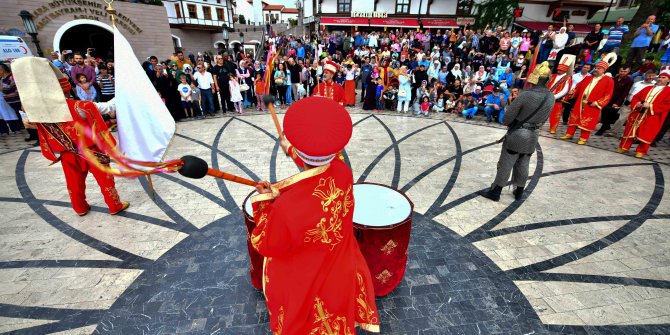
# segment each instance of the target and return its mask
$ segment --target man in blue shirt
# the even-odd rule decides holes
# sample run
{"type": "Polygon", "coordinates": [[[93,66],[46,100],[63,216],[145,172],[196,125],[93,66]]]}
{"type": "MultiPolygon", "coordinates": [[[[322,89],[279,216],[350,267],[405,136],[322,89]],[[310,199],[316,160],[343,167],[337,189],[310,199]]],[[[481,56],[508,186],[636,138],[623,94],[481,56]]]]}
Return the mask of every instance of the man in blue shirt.
{"type": "Polygon", "coordinates": [[[304,60],[305,56],[305,49],[302,44],[303,43],[298,42],[297,44],[298,46],[297,50],[296,55],[299,61],[300,60],[304,60]]]}
{"type": "Polygon", "coordinates": [[[624,17],[619,17],[616,22],[614,26],[610,27],[608,34],[608,38],[605,45],[601,51],[603,55],[604,54],[614,51],[615,48],[619,48],[624,34],[626,34],[629,30],[628,26],[624,24],[624,17]]]}
{"type": "Polygon", "coordinates": [[[487,96],[484,110],[487,118],[487,122],[492,122],[494,115],[497,116],[503,112],[504,107],[503,96],[501,96],[497,87],[494,87],[491,94],[487,96]]]}
{"type": "Polygon", "coordinates": [[[372,72],[372,67],[369,62],[369,57],[364,57],[362,65],[361,63],[360,72],[360,78],[362,91],[361,94],[361,102],[364,102],[366,92],[368,84],[368,79],[372,72]]]}
{"type": "Polygon", "coordinates": [[[628,56],[627,63],[630,67],[632,71],[636,71],[642,62],[642,59],[647,50],[654,35],[658,30],[659,26],[654,24],[656,17],[655,15],[650,15],[644,24],[635,31],[634,38],[629,51],[628,56]]]}

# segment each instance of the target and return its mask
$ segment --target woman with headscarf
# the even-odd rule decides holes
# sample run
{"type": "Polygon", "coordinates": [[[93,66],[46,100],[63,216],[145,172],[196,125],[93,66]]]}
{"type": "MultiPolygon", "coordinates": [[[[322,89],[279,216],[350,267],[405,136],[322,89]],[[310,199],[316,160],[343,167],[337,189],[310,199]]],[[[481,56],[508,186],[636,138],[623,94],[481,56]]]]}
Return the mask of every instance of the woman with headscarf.
{"type": "Polygon", "coordinates": [[[447,82],[450,86],[454,84],[456,80],[458,80],[462,81],[464,77],[463,73],[460,69],[460,64],[456,63],[451,70],[447,76],[447,82]]]}
{"type": "Polygon", "coordinates": [[[244,108],[245,108],[251,105],[255,99],[254,98],[255,95],[253,91],[253,77],[251,71],[247,68],[247,64],[246,60],[239,60],[239,67],[237,71],[237,76],[240,86],[245,83],[248,87],[248,89],[244,91],[240,90],[243,98],[243,104],[244,108]]]}
{"type": "Polygon", "coordinates": [[[430,64],[427,71],[428,79],[429,83],[434,78],[438,78],[439,76],[439,72],[441,68],[439,60],[435,58],[430,64]]]}
{"type": "Polygon", "coordinates": [[[371,75],[366,78],[367,84],[364,102],[363,106],[363,110],[373,110],[377,108],[377,96],[376,98],[377,80],[378,76],[376,77],[371,75]]]}
{"type": "Polygon", "coordinates": [[[547,60],[551,61],[555,61],[559,52],[564,49],[570,36],[566,33],[567,29],[565,26],[560,28],[559,32],[555,35],[553,43],[553,47],[550,52],[547,60]]]}
{"type": "Polygon", "coordinates": [[[478,70],[474,74],[473,79],[476,84],[483,85],[484,81],[488,78],[488,73],[483,65],[480,65],[478,70]]]}
{"type": "Polygon", "coordinates": [[[409,78],[407,67],[402,65],[398,72],[398,80],[399,84],[398,95],[398,100],[397,111],[400,112],[407,113],[409,110],[409,106],[412,96],[412,90],[410,76],[409,78]]]}
{"type": "Polygon", "coordinates": [[[472,70],[470,65],[467,65],[465,68],[464,72],[463,70],[463,78],[469,78],[473,75],[472,70]]]}

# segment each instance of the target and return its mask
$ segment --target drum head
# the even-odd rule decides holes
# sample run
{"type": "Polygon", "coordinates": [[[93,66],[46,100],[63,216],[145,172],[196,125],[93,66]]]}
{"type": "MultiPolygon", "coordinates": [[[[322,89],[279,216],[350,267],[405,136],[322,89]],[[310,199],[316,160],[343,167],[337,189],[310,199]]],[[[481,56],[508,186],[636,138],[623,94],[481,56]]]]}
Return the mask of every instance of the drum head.
{"type": "Polygon", "coordinates": [[[412,212],[412,207],[408,199],[401,192],[385,186],[373,184],[354,184],[353,188],[355,204],[353,221],[357,224],[372,227],[380,227],[391,226],[400,223],[408,218],[412,212]]]}
{"type": "Polygon", "coordinates": [[[257,191],[253,191],[248,195],[243,204],[243,209],[246,214],[253,219],[253,212],[251,198],[256,195],[257,191]]]}

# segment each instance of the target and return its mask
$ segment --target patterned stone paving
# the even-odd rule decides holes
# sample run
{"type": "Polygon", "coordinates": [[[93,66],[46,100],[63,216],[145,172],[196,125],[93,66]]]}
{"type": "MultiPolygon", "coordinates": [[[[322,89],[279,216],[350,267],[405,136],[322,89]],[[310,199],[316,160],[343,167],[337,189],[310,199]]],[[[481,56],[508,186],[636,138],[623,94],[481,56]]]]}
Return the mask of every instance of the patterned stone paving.
{"type": "MultiPolygon", "coordinates": [[[[389,112],[369,114],[353,108],[354,135],[346,153],[357,181],[384,183],[406,192],[415,204],[407,274],[397,290],[378,300],[384,334],[670,334],[670,205],[664,179],[669,172],[667,143],[653,149],[648,161],[613,153],[617,140],[597,137],[585,147],[543,136],[531,164],[532,175],[525,198],[516,202],[507,188],[498,204],[476,196],[476,192],[487,187],[492,180],[500,147],[494,143],[505,132],[501,127],[478,120],[469,124],[451,114],[422,118],[389,112]]],[[[28,148],[20,135],[15,138],[2,137],[0,210],[4,218],[0,232],[0,332],[78,334],[268,334],[268,318],[262,294],[250,286],[243,219],[239,207],[251,188],[215,179],[188,180],[176,175],[154,176],[155,196],[151,197],[145,178],[117,180],[122,198],[133,204],[126,214],[110,217],[91,177],[89,199],[94,211],[81,219],[70,209],[59,164],[49,166],[36,148],[28,148]]],[[[278,150],[270,116],[251,112],[246,115],[179,123],[170,157],[192,154],[203,158],[214,167],[255,179],[280,180],[298,171],[278,150]]]]}

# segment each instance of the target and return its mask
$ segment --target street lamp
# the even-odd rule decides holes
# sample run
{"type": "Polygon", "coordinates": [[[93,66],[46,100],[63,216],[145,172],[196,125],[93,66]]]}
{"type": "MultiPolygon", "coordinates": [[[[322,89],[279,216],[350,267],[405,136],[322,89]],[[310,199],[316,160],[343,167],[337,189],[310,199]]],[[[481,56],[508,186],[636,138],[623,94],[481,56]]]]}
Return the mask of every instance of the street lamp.
{"type": "Polygon", "coordinates": [[[228,24],[223,24],[222,27],[222,36],[225,43],[224,49],[226,50],[228,49],[229,33],[229,29],[227,25],[228,24]]]}
{"type": "Polygon", "coordinates": [[[37,38],[38,33],[31,13],[23,9],[19,14],[23,21],[24,26],[27,33],[32,37],[32,40],[36,47],[38,55],[41,57],[45,57],[43,53],[40,46],[39,41],[37,38]]]}
{"type": "Polygon", "coordinates": [[[301,36],[304,36],[304,31],[303,14],[302,12],[303,8],[303,4],[301,0],[296,0],[295,3],[296,8],[298,11],[298,16],[297,20],[298,26],[301,32],[301,36]]]}

